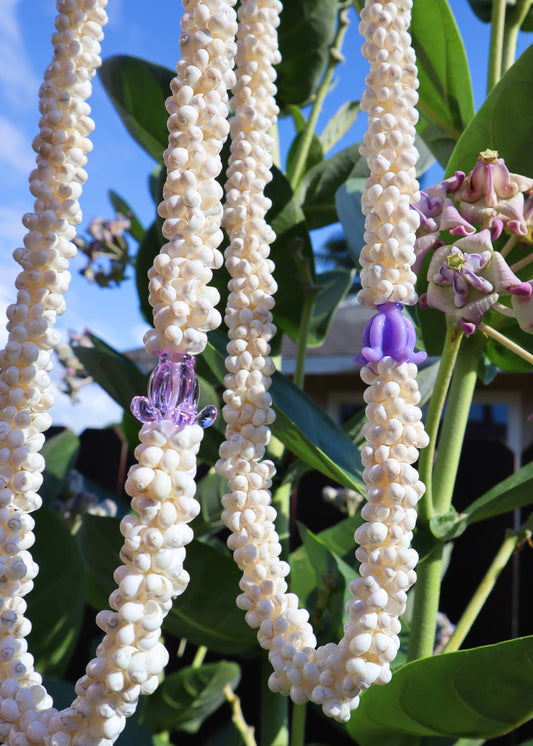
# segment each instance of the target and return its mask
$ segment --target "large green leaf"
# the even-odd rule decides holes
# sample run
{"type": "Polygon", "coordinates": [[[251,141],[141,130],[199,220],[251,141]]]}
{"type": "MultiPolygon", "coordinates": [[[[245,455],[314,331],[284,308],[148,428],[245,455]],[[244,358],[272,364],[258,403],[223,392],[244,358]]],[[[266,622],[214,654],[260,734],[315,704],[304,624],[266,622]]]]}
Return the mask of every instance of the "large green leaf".
{"type": "Polygon", "coordinates": [[[350,733],[361,746],[399,746],[404,735],[476,738],[493,738],[511,731],[533,716],[533,701],[531,697],[533,682],[533,637],[526,637],[479,648],[434,656],[410,663],[396,671],[388,685],[373,687],[361,696],[360,706],[348,725],[350,733]]]}
{"type": "MultiPolygon", "coordinates": [[[[195,540],[187,546],[184,567],[191,576],[191,580],[185,593],[174,601],[173,607],[164,622],[164,629],[177,636],[185,638],[198,645],[205,645],[215,652],[223,654],[238,654],[251,651],[257,644],[255,634],[245,622],[243,612],[236,607],[235,599],[239,592],[240,573],[228,551],[216,548],[202,541],[195,540]]],[[[120,521],[116,518],[90,515],[85,515],[77,537],[81,552],[101,593],[107,596],[116,588],[112,573],[120,563],[119,554],[123,541],[119,528],[120,521]]]]}
{"type": "Polygon", "coordinates": [[[250,653],[258,647],[255,632],[246,624],[243,611],[236,606],[236,597],[240,592],[239,588],[240,572],[227,550],[213,546],[203,541],[196,540],[186,547],[187,554],[184,566],[191,576],[191,580],[185,593],[176,600],[164,624],[164,628],[178,637],[186,638],[198,645],[206,645],[210,650],[224,655],[250,653]]]}
{"type": "Polygon", "coordinates": [[[171,95],[170,82],[175,75],[173,71],[159,65],[132,56],[118,55],[104,60],[99,70],[99,75],[103,85],[129,133],[144,150],[158,162],[163,162],[163,153],[168,144],[167,115],[164,102],[171,95]]]}
{"type": "Polygon", "coordinates": [[[75,541],[63,522],[53,511],[44,506],[34,514],[36,523],[35,530],[37,540],[32,550],[33,556],[39,567],[39,573],[34,582],[34,588],[28,597],[28,616],[32,621],[33,627],[29,637],[29,646],[35,659],[35,667],[41,673],[60,678],[66,671],[81,629],[85,602],[85,569],[75,541]]]}
{"type": "Polygon", "coordinates": [[[321,161],[307,172],[302,180],[297,193],[306,217],[308,228],[313,229],[320,228],[338,221],[338,217],[335,201],[335,193],[347,180],[355,167],[361,159],[359,152],[359,143],[348,147],[326,160],[321,161]]]}
{"type": "MultiPolygon", "coordinates": [[[[285,376],[277,372],[273,374],[271,390],[276,419],[272,426],[273,434],[299,458],[312,468],[316,469],[342,485],[363,492],[362,467],[359,451],[346,434],[316,403],[285,376]]],[[[225,375],[224,356],[212,344],[208,344],[203,358],[222,384],[225,375]]],[[[215,335],[210,335],[212,341],[218,340],[215,335]]]]}
{"type": "Polygon", "coordinates": [[[303,104],[308,102],[317,87],[329,58],[329,49],[335,33],[338,4],[337,0],[293,0],[284,3],[279,30],[279,44],[282,60],[277,69],[278,102],[281,108],[291,104],[303,104]]]}
{"type": "Polygon", "coordinates": [[[308,346],[312,347],[321,345],[326,337],[335,313],[340,303],[346,296],[353,284],[354,270],[338,268],[320,274],[317,279],[320,290],[315,296],[313,309],[309,327],[308,346]]]}
{"type": "Polygon", "coordinates": [[[44,502],[51,506],[66,482],[70,473],[76,462],[79,453],[80,443],[78,436],[69,429],[47,439],[42,450],[42,454],[46,462],[43,483],[39,492],[44,502]]]}
{"type": "Polygon", "coordinates": [[[418,108],[421,114],[417,129],[439,162],[445,167],[458,139],[474,115],[474,106],[468,65],[462,40],[447,0],[417,0],[413,5],[412,13],[411,32],[417,57],[419,84],[419,101],[418,108]]]}
{"type": "Polygon", "coordinates": [[[325,154],[348,132],[354,123],[360,111],[360,102],[352,100],[344,102],[341,106],[329,120],[324,129],[320,135],[320,138],[325,154]]]}
{"type": "Polygon", "coordinates": [[[234,691],[240,682],[240,668],[237,663],[223,660],[215,663],[208,663],[196,668],[188,667],[180,670],[166,677],[153,695],[149,698],[139,718],[140,724],[154,732],[177,730],[195,734],[207,718],[220,707],[225,700],[224,687],[229,685],[234,691]]]}
{"type": "Polygon", "coordinates": [[[533,177],[533,150],[530,145],[533,134],[533,125],[530,109],[531,90],[533,85],[533,44],[521,56],[505,74],[489,94],[485,101],[461,137],[454,150],[447,168],[446,175],[452,174],[457,170],[470,171],[475,164],[479,153],[489,148],[497,151],[504,159],[510,171],[533,177]]]}

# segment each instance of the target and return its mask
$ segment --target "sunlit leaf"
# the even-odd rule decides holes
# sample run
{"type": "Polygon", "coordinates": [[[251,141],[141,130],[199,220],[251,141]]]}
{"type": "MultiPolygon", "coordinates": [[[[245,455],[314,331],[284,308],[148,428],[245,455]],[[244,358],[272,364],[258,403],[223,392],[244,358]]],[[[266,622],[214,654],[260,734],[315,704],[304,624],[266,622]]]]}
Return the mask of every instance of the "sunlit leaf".
{"type": "Polygon", "coordinates": [[[481,739],[493,738],[509,732],[533,716],[533,704],[530,693],[533,682],[533,637],[527,637],[478,648],[434,656],[410,663],[395,672],[390,683],[382,687],[373,687],[362,694],[359,709],[348,725],[350,733],[361,746],[399,746],[404,735],[481,739]]]}
{"type": "Polygon", "coordinates": [[[461,137],[454,150],[446,171],[448,176],[458,170],[469,171],[474,167],[479,153],[489,148],[497,151],[504,159],[510,171],[533,177],[533,150],[530,146],[533,133],[533,124],[530,113],[530,94],[533,84],[533,45],[528,48],[505,74],[489,94],[481,107],[461,137]],[[508,126],[511,121],[518,126],[508,126]]]}
{"type": "Polygon", "coordinates": [[[236,662],[220,661],[204,664],[198,667],[187,667],[167,676],[155,692],[148,700],[139,719],[141,724],[153,732],[176,730],[192,733],[197,733],[203,722],[225,702],[224,687],[228,685],[235,691],[240,681],[240,667],[236,662]]]}
{"type": "Polygon", "coordinates": [[[167,115],[164,102],[171,95],[170,82],[175,75],[173,71],[159,65],[132,56],[118,55],[105,59],[98,72],[101,81],[129,133],[144,150],[158,162],[163,162],[163,153],[168,144],[167,115]]]}
{"type": "Polygon", "coordinates": [[[474,106],[468,65],[462,39],[447,0],[418,0],[413,5],[410,31],[416,52],[419,83],[419,104],[420,120],[416,129],[440,163],[445,167],[458,139],[474,115],[474,106]]]}

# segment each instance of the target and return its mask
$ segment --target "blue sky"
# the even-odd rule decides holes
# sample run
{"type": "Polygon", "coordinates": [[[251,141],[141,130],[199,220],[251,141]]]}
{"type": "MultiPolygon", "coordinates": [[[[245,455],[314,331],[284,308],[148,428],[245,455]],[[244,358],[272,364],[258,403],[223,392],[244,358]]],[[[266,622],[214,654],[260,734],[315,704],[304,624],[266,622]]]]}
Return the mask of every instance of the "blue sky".
{"type": "MultiPolygon", "coordinates": [[[[27,177],[34,164],[31,143],[37,132],[37,93],[43,72],[51,57],[50,37],[56,12],[53,0],[2,0],[2,23],[0,27],[0,249],[0,318],[4,318],[4,307],[14,300],[12,285],[18,267],[11,259],[11,253],[20,244],[23,234],[21,215],[32,210],[32,199],[27,187],[27,177]]],[[[92,137],[94,145],[87,168],[89,176],[81,201],[84,217],[83,226],[87,226],[92,217],[113,215],[106,193],[112,188],[129,202],[146,226],[153,220],[153,203],[148,195],[147,178],[154,164],[125,132],[97,79],[90,102],[97,127],[92,137]]],[[[102,55],[131,54],[174,68],[177,59],[181,3],[169,0],[110,0],[108,8],[109,22],[105,30],[102,55]]],[[[138,313],[133,281],[126,282],[120,290],[104,290],[91,286],[77,273],[82,264],[80,260],[72,265],[72,283],[67,299],[67,314],[59,319],[58,327],[65,336],[68,329],[79,331],[89,328],[121,351],[140,346],[145,326],[138,313]]],[[[488,51],[489,28],[476,19],[466,0],[449,0],[464,39],[472,75],[477,107],[484,98],[488,51]]],[[[53,415],[57,424],[67,424],[78,430],[118,418],[120,412],[104,395],[93,389],[84,393],[83,404],[73,408],[65,397],[58,395],[53,415]]],[[[367,65],[360,57],[357,24],[353,23],[346,39],[345,61],[339,70],[337,85],[329,97],[321,129],[327,118],[345,100],[347,89],[355,100],[362,94],[367,65]]],[[[364,124],[362,117],[342,143],[345,147],[361,139],[364,124]]],[[[520,42],[519,53],[533,40],[527,34],[520,42]]],[[[284,127],[281,131],[282,137],[289,131],[284,127]]],[[[0,341],[5,340],[5,333],[0,332],[0,341]]],[[[325,240],[322,233],[315,240],[325,240]]]]}

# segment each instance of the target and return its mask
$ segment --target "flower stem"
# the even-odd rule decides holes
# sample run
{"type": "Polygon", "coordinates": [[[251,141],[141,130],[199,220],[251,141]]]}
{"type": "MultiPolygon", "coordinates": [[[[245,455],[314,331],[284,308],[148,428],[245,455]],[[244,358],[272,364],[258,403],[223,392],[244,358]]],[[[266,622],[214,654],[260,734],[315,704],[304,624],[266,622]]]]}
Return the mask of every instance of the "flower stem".
{"type": "Polygon", "coordinates": [[[226,699],[230,704],[232,708],[232,720],[241,737],[242,743],[246,746],[257,746],[254,733],[254,728],[246,723],[242,711],[239,697],[232,691],[230,684],[225,684],[223,691],[226,699]]]}
{"type": "Polygon", "coordinates": [[[436,516],[445,515],[450,509],[462,447],[477,377],[477,370],[481,353],[485,343],[484,335],[476,334],[469,338],[463,338],[457,359],[452,379],[433,472],[433,506],[436,516]]]}
{"type": "Polygon", "coordinates": [[[532,0],[518,0],[514,7],[510,8],[507,17],[504,30],[503,43],[502,63],[501,72],[503,74],[511,67],[515,59],[518,34],[521,26],[532,4],[532,0]]]}
{"type": "Polygon", "coordinates": [[[494,0],[492,6],[490,48],[487,87],[487,95],[491,91],[501,78],[502,72],[502,65],[503,43],[505,23],[506,0],[494,0]]]}
{"type": "Polygon", "coordinates": [[[429,437],[429,445],[421,452],[419,462],[419,472],[421,481],[426,485],[426,492],[419,503],[418,510],[420,523],[427,525],[434,514],[433,503],[432,472],[438,432],[441,417],[463,333],[452,326],[451,322],[447,321],[447,330],[440,364],[432,396],[430,400],[425,426],[426,431],[429,437]]]}
{"type": "Polygon", "coordinates": [[[500,254],[504,257],[506,257],[518,242],[518,234],[513,233],[506,242],[500,251],[500,254]]]}
{"type": "Polygon", "coordinates": [[[528,265],[533,262],[533,253],[532,253],[513,264],[510,268],[515,274],[524,267],[528,265]]]}
{"type": "Polygon", "coordinates": [[[341,51],[344,37],[349,24],[347,3],[340,6],[337,31],[330,50],[328,64],[314,100],[309,118],[307,122],[291,168],[286,176],[295,192],[305,172],[306,163],[320,113],[326,96],[329,91],[336,66],[342,58],[341,51]]]}
{"type": "Polygon", "coordinates": [[[198,668],[202,665],[208,650],[207,646],[202,645],[198,647],[195,655],[191,665],[192,668],[198,668]]]}
{"type": "Polygon", "coordinates": [[[295,704],[293,707],[291,729],[291,735],[290,746],[304,746],[305,742],[306,709],[308,705],[304,704],[295,704]]]}
{"type": "Polygon", "coordinates": [[[415,588],[415,597],[412,616],[407,658],[408,662],[429,656],[433,653],[436,629],[436,621],[439,604],[442,573],[444,544],[439,541],[432,550],[417,567],[417,580],[415,588]]]}
{"type": "Polygon", "coordinates": [[[477,329],[495,340],[510,350],[530,364],[533,365],[533,355],[529,352],[492,327],[481,321],[477,329]]]}
{"type": "Polygon", "coordinates": [[[523,543],[531,539],[533,524],[533,513],[519,530],[513,531],[508,530],[504,539],[494,559],[462,615],[453,633],[444,648],[442,652],[453,652],[459,649],[477,618],[487,599],[494,587],[499,576],[516,549],[523,543]]]}

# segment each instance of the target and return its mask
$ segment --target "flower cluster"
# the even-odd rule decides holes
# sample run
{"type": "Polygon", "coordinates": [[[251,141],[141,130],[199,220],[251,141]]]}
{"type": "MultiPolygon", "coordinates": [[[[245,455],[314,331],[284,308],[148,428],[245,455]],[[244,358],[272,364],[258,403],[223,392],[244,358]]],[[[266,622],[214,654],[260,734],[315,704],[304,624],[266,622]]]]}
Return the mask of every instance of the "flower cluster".
{"type": "Polygon", "coordinates": [[[43,459],[39,452],[51,420],[47,410],[53,402],[49,376],[52,350],[59,343],[59,334],[53,329],[58,314],[64,311],[63,295],[69,283],[68,260],[77,252],[72,240],[81,217],[78,201],[87,175],[84,168],[91,145],[88,136],[93,128],[87,99],[91,91],[91,80],[98,65],[103,26],[106,22],[105,0],[58,0],[53,60],[46,70],[39,94],[39,133],[32,144],[36,154],[36,168],[30,173],[30,190],[35,198],[34,212],[22,217],[28,232],[24,238],[24,246],[15,250],[14,257],[23,268],[16,280],[17,301],[7,309],[8,342],[0,355],[0,458],[0,585],[1,589],[0,630],[0,739],[2,743],[21,744],[41,742],[47,726],[41,720],[52,703],[41,684],[41,677],[33,669],[33,658],[27,651],[26,637],[32,626],[25,618],[26,604],[23,597],[31,588],[38,569],[28,550],[32,545],[34,520],[27,514],[41,505],[37,492],[42,482],[43,459]]]}
{"type": "Polygon", "coordinates": [[[367,87],[361,101],[361,110],[368,112],[368,126],[360,152],[367,160],[371,174],[366,183],[362,199],[362,210],[365,217],[365,244],[360,255],[362,289],[358,296],[361,303],[374,307],[387,302],[414,304],[417,298],[414,288],[416,277],[412,270],[415,259],[414,248],[414,234],[419,224],[417,214],[410,209],[410,201],[418,201],[418,183],[415,177],[415,166],[418,156],[414,143],[418,114],[415,108],[418,98],[416,90],[418,86],[415,58],[408,32],[412,0],[397,0],[393,2],[367,2],[361,12],[360,32],[365,39],[361,51],[372,65],[366,79],[367,87]]]}
{"type": "Polygon", "coordinates": [[[227,90],[234,82],[233,65],[235,50],[236,17],[232,7],[234,0],[212,0],[206,3],[194,0],[187,3],[181,22],[183,31],[180,41],[182,58],[177,66],[177,75],[171,83],[173,95],[167,99],[169,145],[163,156],[168,173],[158,214],[164,219],[162,231],[168,242],[157,256],[149,273],[149,301],[153,308],[155,329],[147,331],[144,341],[148,352],[155,355],[165,351],[195,354],[202,352],[206,343],[206,333],[220,325],[220,315],[214,307],[220,298],[216,289],[208,286],[213,270],[222,266],[222,256],[218,249],[223,237],[221,229],[222,209],[221,202],[222,190],[216,179],[221,169],[220,151],[228,133],[227,90]]]}
{"type": "Polygon", "coordinates": [[[420,269],[428,253],[432,252],[427,272],[428,291],[421,299],[422,303],[441,310],[456,321],[468,335],[475,331],[487,311],[496,306],[508,315],[513,314],[523,330],[533,331],[533,302],[531,282],[523,281],[515,274],[533,260],[528,256],[509,266],[506,257],[515,245],[530,246],[533,179],[509,172],[503,160],[496,151],[487,150],[481,153],[473,170],[467,175],[461,172],[421,192],[420,199],[413,207],[420,216],[420,225],[415,246],[417,254],[416,266],[420,269]],[[501,235],[508,239],[499,252],[494,246],[501,235]],[[510,307],[499,304],[500,296],[510,296],[510,307]]]}

